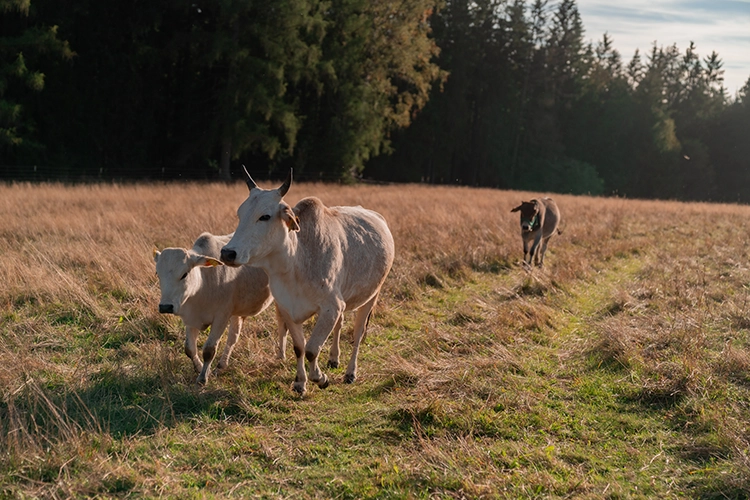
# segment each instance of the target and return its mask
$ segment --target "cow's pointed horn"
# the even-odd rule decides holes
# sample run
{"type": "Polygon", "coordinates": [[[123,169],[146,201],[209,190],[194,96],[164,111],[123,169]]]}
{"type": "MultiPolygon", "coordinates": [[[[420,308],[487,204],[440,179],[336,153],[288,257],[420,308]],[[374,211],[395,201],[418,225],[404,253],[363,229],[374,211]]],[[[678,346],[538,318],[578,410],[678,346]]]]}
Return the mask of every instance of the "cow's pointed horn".
{"type": "Polygon", "coordinates": [[[246,183],[248,187],[249,190],[251,190],[258,187],[257,185],[248,172],[246,168],[243,163],[242,167],[246,177],[246,183]]]}
{"type": "Polygon", "coordinates": [[[283,197],[288,191],[291,185],[292,181],[292,174],[293,170],[294,169],[290,168],[290,171],[286,180],[278,189],[278,191],[281,197],[283,197]]]}

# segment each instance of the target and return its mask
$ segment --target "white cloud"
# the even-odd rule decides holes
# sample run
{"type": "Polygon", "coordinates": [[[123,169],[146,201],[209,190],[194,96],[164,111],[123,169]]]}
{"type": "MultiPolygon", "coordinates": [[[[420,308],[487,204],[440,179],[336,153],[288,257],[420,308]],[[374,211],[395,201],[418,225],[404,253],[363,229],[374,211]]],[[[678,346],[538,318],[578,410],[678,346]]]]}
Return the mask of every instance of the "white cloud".
{"type": "Polygon", "coordinates": [[[617,4],[602,0],[578,0],[577,4],[586,33],[585,38],[594,42],[600,40],[606,31],[612,38],[614,46],[621,54],[627,63],[638,48],[643,56],[649,53],[654,42],[661,46],[668,46],[676,43],[680,52],[684,52],[691,41],[695,43],[697,52],[703,58],[716,51],[724,63],[725,86],[731,96],[750,78],[750,0],[630,0],[617,4]]]}

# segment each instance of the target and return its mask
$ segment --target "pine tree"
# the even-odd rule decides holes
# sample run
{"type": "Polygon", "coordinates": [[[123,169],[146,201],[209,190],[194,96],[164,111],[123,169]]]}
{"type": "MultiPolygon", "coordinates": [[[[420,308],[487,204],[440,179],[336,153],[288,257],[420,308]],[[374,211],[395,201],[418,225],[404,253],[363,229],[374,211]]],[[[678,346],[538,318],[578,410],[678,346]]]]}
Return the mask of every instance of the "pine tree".
{"type": "Polygon", "coordinates": [[[33,62],[41,54],[47,53],[66,58],[70,58],[74,55],[67,42],[59,40],[57,34],[57,26],[45,27],[36,26],[28,27],[27,22],[30,6],[30,0],[0,0],[0,26],[3,26],[3,34],[0,38],[0,152],[23,147],[41,147],[34,139],[34,127],[33,120],[24,114],[24,107],[17,99],[28,91],[41,92],[45,84],[45,74],[34,66],[33,62]]]}
{"type": "Polygon", "coordinates": [[[297,170],[320,177],[351,178],[361,173],[367,160],[390,150],[390,133],[408,126],[427,102],[433,85],[442,81],[446,74],[433,62],[439,51],[431,34],[430,18],[436,7],[435,0],[392,0],[377,2],[366,0],[333,0],[325,13],[326,33],[321,45],[321,58],[316,79],[301,86],[297,91],[301,97],[301,112],[305,117],[298,147],[292,160],[297,170]]]}

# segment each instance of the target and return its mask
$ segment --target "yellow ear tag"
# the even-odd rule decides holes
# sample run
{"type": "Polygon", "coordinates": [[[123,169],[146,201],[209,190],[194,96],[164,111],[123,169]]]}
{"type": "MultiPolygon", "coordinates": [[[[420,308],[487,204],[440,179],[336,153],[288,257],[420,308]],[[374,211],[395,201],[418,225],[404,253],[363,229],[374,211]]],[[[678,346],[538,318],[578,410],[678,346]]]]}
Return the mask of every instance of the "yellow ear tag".
{"type": "Polygon", "coordinates": [[[223,264],[222,263],[216,260],[211,258],[207,258],[206,261],[206,265],[212,267],[220,266],[223,264]]]}

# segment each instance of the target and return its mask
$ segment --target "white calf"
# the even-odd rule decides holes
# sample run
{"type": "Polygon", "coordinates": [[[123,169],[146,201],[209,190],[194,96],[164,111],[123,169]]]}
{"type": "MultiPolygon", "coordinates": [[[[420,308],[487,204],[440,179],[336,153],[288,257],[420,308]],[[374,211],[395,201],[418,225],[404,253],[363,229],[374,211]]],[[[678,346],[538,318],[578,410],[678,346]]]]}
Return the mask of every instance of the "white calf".
{"type": "MultiPolygon", "coordinates": [[[[158,312],[180,316],[185,325],[185,353],[192,360],[198,375],[197,382],[203,386],[209,377],[211,362],[215,355],[216,345],[229,323],[229,331],[227,343],[216,370],[221,370],[227,367],[231,353],[238,339],[244,318],[256,315],[265,309],[272,301],[267,275],[262,269],[246,266],[237,269],[225,266],[217,260],[222,246],[228,242],[232,235],[217,236],[203,232],[195,242],[192,249],[170,248],[153,252],[160,284],[161,296],[158,312]],[[210,324],[211,330],[203,349],[203,364],[197,356],[197,339],[199,332],[205,330],[210,324]]],[[[286,329],[277,309],[278,330],[278,356],[284,360],[286,343],[286,329]]]]}

